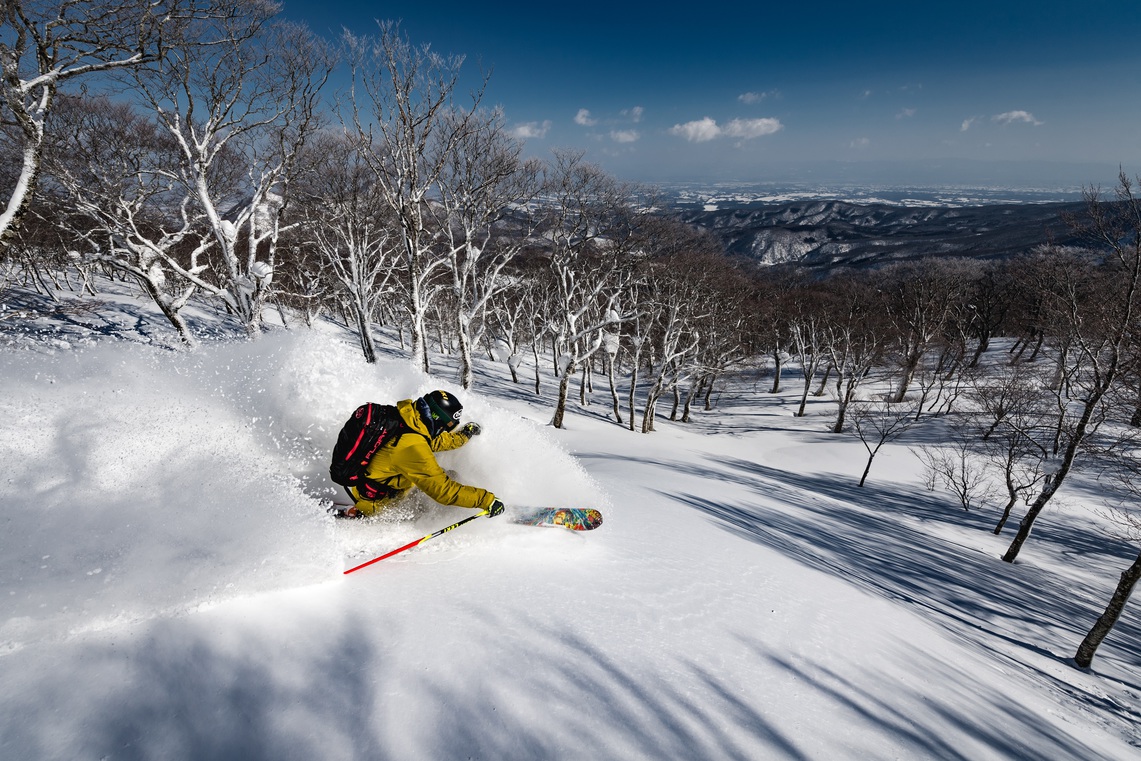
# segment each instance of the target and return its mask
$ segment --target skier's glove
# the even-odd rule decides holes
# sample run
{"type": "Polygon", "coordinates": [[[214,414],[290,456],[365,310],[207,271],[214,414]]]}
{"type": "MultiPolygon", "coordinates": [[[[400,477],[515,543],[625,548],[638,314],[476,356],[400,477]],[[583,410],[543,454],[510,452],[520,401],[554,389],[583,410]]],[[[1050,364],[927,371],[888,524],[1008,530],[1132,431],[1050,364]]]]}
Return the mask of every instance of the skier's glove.
{"type": "Polygon", "coordinates": [[[460,433],[469,439],[472,437],[480,435],[482,429],[480,425],[474,422],[469,422],[460,429],[460,433]]]}
{"type": "Polygon", "coordinates": [[[505,506],[503,502],[496,498],[488,509],[488,517],[491,518],[498,516],[504,512],[505,506]]]}

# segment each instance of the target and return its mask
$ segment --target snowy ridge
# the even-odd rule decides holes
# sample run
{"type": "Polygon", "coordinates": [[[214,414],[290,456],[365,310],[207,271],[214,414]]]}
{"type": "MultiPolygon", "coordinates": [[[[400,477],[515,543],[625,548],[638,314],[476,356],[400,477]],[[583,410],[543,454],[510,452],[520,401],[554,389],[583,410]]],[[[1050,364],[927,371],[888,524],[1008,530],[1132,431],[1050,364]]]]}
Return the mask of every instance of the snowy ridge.
{"type": "Polygon", "coordinates": [[[929,256],[955,256],[988,259],[1013,257],[1048,239],[1060,245],[1076,244],[1084,240],[1066,223],[1066,215],[1078,213],[1085,209],[1082,203],[1018,204],[989,204],[957,208],[950,206],[906,205],[828,200],[808,200],[796,202],[745,204],[715,210],[679,211],[678,219],[711,232],[722,241],[729,253],[767,265],[792,262],[821,271],[836,267],[877,267],[895,261],[920,259],[929,256]]]}

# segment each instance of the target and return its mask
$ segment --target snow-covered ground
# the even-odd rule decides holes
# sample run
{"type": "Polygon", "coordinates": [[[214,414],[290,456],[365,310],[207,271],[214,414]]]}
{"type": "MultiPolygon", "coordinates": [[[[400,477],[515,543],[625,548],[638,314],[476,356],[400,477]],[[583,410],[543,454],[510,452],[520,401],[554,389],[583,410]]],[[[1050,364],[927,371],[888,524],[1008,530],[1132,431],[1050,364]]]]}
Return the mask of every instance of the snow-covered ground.
{"type": "Polygon", "coordinates": [[[347,335],[333,328],[274,330],[256,342],[210,340],[194,352],[169,351],[170,334],[129,301],[116,311],[76,312],[0,339],[0,759],[1134,759],[1141,756],[1141,627],[1131,606],[1089,672],[1067,662],[1136,550],[1101,532],[1100,518],[1074,494],[1042,519],[1015,566],[998,560],[1010,538],[991,535],[995,513],[964,514],[949,496],[926,491],[906,441],[881,451],[865,489],[854,488],[865,459],[859,441],[825,433],[831,406],[817,400],[809,418],[792,418],[796,392],[774,396],[739,378],[690,426],[661,421],[654,435],[633,434],[606,419],[606,399],[569,415],[567,431],[548,428],[551,399],[511,383],[503,365],[483,364],[476,390],[460,396],[485,433],[441,460],[460,480],[489,488],[511,505],[595,505],[607,518],[597,531],[580,533],[481,519],[355,574],[341,571],[468,515],[465,510],[415,503],[385,521],[337,523],[325,515],[327,457],[341,422],[360,402],[409,398],[436,387],[458,390],[446,361],[436,377],[424,377],[393,357],[367,367],[347,335]]]}

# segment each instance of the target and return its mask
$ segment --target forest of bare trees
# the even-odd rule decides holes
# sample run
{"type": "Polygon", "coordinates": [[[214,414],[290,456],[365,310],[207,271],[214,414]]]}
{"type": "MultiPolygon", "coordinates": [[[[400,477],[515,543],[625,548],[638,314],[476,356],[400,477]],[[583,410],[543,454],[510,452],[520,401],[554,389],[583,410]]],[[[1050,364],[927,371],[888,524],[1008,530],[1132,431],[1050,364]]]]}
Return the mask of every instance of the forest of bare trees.
{"type": "MultiPolygon", "coordinates": [[[[1004,561],[1014,562],[1057,492],[1077,476],[1108,473],[1123,534],[1141,540],[1129,499],[1140,487],[1134,438],[1141,425],[1141,204],[1124,174],[1110,196],[1088,191],[1088,213],[1071,222],[1089,241],[1080,249],[1033,240],[1001,261],[926,258],[876,269],[809,276],[790,265],[762,269],[728,259],[717,239],[657,211],[653,190],[621,182],[574,152],[557,151],[544,161],[526,158],[500,112],[483,104],[486,75],[472,92],[460,91],[462,57],[443,57],[406,37],[397,23],[381,22],[375,36],[329,41],[277,18],[273,3],[230,0],[67,2],[4,0],[0,42],[0,237],[4,287],[19,285],[52,298],[63,280],[94,288],[93,272],[137,283],[188,348],[199,340],[182,311],[193,302],[223,309],[239,332],[255,340],[270,306],[298,321],[336,320],[356,334],[365,362],[376,361],[381,340],[403,349],[414,364],[428,371],[434,354],[456,356],[465,389],[476,383],[475,357],[505,361],[516,383],[554,386],[552,424],[561,428],[576,393],[582,406],[604,385],[614,424],[649,434],[660,417],[687,422],[695,405],[711,409],[720,382],[731,374],[764,373],[771,393],[795,382],[802,417],[810,397],[830,399],[828,431],[860,438],[869,455],[860,485],[871,476],[878,448],[918,425],[944,426],[944,444],[922,448],[931,483],[944,485],[967,511],[989,504],[1000,513],[996,533],[1025,505],[1004,561]],[[337,70],[348,70],[351,87],[329,85],[337,70]]],[[[1075,658],[1087,667],[1141,576],[1140,554],[1075,658]]]]}

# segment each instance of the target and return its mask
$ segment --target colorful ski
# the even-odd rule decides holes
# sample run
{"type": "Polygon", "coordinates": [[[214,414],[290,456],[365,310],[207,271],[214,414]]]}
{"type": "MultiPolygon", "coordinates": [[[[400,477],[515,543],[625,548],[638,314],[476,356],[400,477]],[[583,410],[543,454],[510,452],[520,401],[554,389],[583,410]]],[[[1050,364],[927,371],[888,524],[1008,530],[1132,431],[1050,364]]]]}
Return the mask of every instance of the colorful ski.
{"type": "Polygon", "coordinates": [[[524,508],[521,514],[510,517],[512,522],[526,525],[541,526],[559,526],[578,531],[592,530],[601,525],[603,520],[600,512],[596,509],[576,508],[524,508]]]}
{"type": "MultiPolygon", "coordinates": [[[[601,525],[603,521],[600,511],[590,508],[521,507],[520,507],[516,515],[509,509],[506,516],[512,523],[535,526],[557,526],[579,531],[591,530],[601,525]]],[[[346,510],[352,506],[348,503],[333,502],[326,512],[338,518],[364,517],[345,515],[346,510]]]]}

